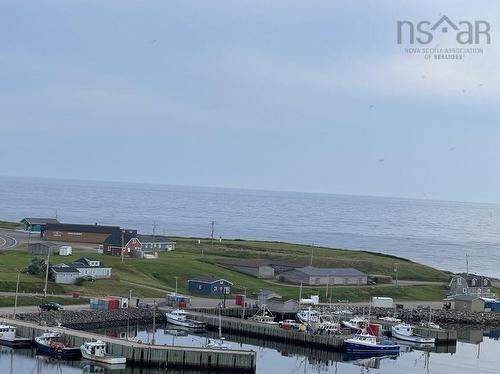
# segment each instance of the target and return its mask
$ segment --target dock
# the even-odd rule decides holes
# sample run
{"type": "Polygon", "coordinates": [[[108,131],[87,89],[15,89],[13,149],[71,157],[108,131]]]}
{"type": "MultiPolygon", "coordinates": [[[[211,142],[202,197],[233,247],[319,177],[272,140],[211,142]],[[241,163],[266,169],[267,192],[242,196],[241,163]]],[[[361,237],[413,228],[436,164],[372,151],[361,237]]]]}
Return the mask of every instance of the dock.
{"type": "Polygon", "coordinates": [[[171,368],[177,367],[227,372],[256,373],[256,352],[245,350],[223,350],[193,347],[142,344],[78,330],[69,329],[62,327],[47,327],[24,321],[5,319],[8,324],[16,326],[18,335],[27,338],[33,339],[48,330],[63,333],[63,340],[70,346],[81,346],[85,341],[100,340],[107,343],[107,349],[110,354],[127,358],[127,364],[150,367],[171,368]]]}
{"type": "MultiPolygon", "coordinates": [[[[244,319],[231,317],[221,317],[221,324],[222,331],[247,336],[267,339],[268,340],[324,349],[343,350],[345,345],[344,340],[353,335],[324,335],[301,332],[294,330],[285,330],[276,325],[265,324],[244,319]]],[[[439,330],[419,327],[414,330],[421,336],[436,338],[436,344],[447,344],[456,342],[457,338],[457,334],[455,330],[439,330]]],[[[189,312],[192,318],[206,323],[208,328],[215,329],[219,328],[219,318],[214,315],[210,315],[194,312],[189,312]]],[[[384,326],[390,330],[390,324],[380,323],[384,326]]]]}

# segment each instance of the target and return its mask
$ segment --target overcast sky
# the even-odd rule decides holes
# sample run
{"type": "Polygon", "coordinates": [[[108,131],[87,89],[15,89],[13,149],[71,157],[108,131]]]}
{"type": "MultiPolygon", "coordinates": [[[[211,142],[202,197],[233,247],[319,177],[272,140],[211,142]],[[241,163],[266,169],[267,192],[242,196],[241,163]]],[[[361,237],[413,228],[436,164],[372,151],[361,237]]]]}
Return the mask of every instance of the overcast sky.
{"type": "MultiPolygon", "coordinates": [[[[123,1],[36,1],[2,1],[0,8],[0,175],[34,176],[212,186],[500,202],[500,33],[495,33],[500,20],[499,1],[436,1],[426,6],[416,1],[243,1],[123,1]],[[483,45],[484,54],[467,56],[461,61],[427,61],[421,56],[407,55],[396,41],[396,22],[403,19],[436,21],[444,14],[455,20],[487,20],[491,25],[492,45],[483,45]]],[[[456,45],[438,37],[431,46],[456,45]]]]}

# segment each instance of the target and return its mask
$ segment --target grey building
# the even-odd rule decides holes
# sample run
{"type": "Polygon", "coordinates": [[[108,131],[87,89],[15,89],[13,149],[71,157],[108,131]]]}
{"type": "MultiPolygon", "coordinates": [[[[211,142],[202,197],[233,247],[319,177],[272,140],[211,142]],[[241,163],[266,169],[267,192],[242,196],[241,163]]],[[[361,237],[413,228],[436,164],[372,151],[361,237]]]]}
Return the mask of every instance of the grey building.
{"type": "Polygon", "coordinates": [[[298,268],[282,273],[279,278],[283,281],[291,283],[301,283],[308,285],[367,285],[367,274],[353,268],[318,268],[310,266],[298,268]]]}
{"type": "Polygon", "coordinates": [[[29,253],[35,255],[47,255],[50,250],[51,255],[57,252],[58,252],[58,248],[59,246],[51,242],[40,242],[36,243],[30,243],[27,248],[28,252],[29,253]]]}
{"type": "Polygon", "coordinates": [[[296,314],[299,309],[299,305],[297,301],[292,299],[286,301],[281,298],[271,298],[266,301],[266,305],[267,309],[276,314],[281,314],[282,316],[286,314],[296,314]]]}
{"type": "Polygon", "coordinates": [[[487,296],[491,295],[491,290],[492,284],[490,279],[484,276],[473,274],[462,274],[457,274],[451,278],[449,285],[449,295],[460,295],[483,296],[487,296]]]}
{"type": "Polygon", "coordinates": [[[445,305],[449,305],[450,309],[461,311],[484,312],[485,308],[485,304],[484,300],[477,296],[463,295],[455,295],[457,296],[452,296],[445,299],[443,301],[445,305]]]}
{"type": "Polygon", "coordinates": [[[55,282],[61,284],[73,284],[81,276],[79,271],[74,267],[69,265],[63,264],[52,266],[51,269],[52,275],[55,282]]]}
{"type": "Polygon", "coordinates": [[[275,292],[270,290],[263,290],[256,294],[257,298],[257,304],[264,303],[269,299],[273,298],[277,298],[281,299],[283,297],[282,296],[275,292]]]}
{"type": "Polygon", "coordinates": [[[202,294],[212,296],[221,296],[230,294],[233,283],[221,278],[207,277],[203,276],[199,276],[188,280],[188,289],[190,293],[202,294]]]}

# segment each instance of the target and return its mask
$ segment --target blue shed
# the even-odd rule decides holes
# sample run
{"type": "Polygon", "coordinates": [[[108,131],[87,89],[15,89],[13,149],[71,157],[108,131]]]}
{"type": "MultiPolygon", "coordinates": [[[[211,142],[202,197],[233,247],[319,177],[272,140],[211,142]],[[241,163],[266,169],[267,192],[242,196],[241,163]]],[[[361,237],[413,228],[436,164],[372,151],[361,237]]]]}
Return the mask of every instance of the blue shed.
{"type": "Polygon", "coordinates": [[[188,280],[188,288],[190,293],[201,294],[211,296],[221,296],[226,295],[231,293],[231,289],[232,283],[224,279],[211,277],[199,276],[188,280]]]}

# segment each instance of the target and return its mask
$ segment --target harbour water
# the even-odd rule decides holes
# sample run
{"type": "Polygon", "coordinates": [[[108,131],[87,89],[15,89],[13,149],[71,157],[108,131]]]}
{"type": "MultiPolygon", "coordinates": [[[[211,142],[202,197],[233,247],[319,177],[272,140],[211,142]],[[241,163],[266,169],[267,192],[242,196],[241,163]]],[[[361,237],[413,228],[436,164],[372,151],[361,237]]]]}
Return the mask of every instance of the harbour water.
{"type": "MultiPolygon", "coordinates": [[[[369,359],[354,359],[342,353],[325,351],[270,342],[266,342],[246,337],[225,335],[232,349],[251,349],[257,352],[257,374],[324,373],[336,373],[349,374],[353,373],[424,374],[470,374],[489,374],[498,373],[500,362],[498,355],[500,344],[498,340],[500,330],[462,329],[457,346],[438,346],[429,350],[419,350],[405,345],[400,355],[396,357],[369,359]]],[[[112,370],[87,362],[70,362],[51,360],[37,356],[35,350],[14,350],[0,347],[0,363],[1,373],[74,374],[79,373],[121,373],[125,374],[140,373],[158,374],[165,373],[165,369],[129,367],[117,370],[112,370]]],[[[207,334],[195,335],[182,333],[173,326],[165,325],[156,329],[154,336],[155,344],[166,344],[200,346],[206,341],[207,334]]],[[[141,326],[137,328],[129,328],[129,336],[136,336],[145,342],[153,342],[153,331],[151,326],[141,326]]],[[[100,331],[111,336],[127,336],[126,328],[114,328],[100,331]]],[[[198,373],[199,371],[188,371],[181,369],[170,370],[166,373],[198,373]]],[[[213,337],[215,333],[207,333],[213,337]]]]}
{"type": "Polygon", "coordinates": [[[63,222],[113,224],[139,229],[144,232],[152,232],[154,223],[159,234],[208,237],[210,233],[210,221],[215,220],[215,237],[285,241],[352,249],[362,249],[392,254],[451,271],[465,271],[465,253],[469,254],[469,271],[500,277],[500,205],[492,204],[321,194],[281,192],[140,184],[28,178],[0,177],[0,219],[19,220],[26,216],[57,216],[63,222]]]}

